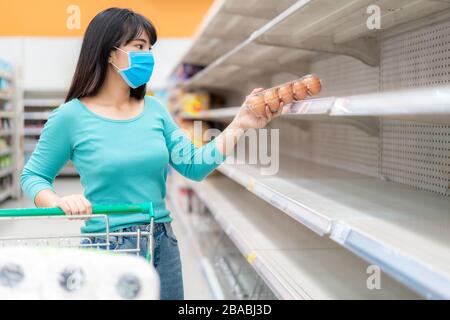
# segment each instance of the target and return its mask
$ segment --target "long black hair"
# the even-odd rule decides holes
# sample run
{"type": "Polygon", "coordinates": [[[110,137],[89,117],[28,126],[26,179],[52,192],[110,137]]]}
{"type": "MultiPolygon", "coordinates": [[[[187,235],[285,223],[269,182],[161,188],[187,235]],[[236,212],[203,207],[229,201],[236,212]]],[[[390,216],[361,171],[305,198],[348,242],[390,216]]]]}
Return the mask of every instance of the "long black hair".
{"type": "MultiPolygon", "coordinates": [[[[114,8],[109,8],[97,14],[89,24],[84,36],[78,61],[71,85],[66,98],[66,102],[72,99],[95,95],[104,83],[108,66],[108,60],[111,50],[115,50],[114,46],[118,47],[123,44],[127,44],[144,32],[146,32],[152,46],[157,40],[157,36],[155,28],[151,22],[143,16],[128,9],[114,8]]],[[[146,90],[145,84],[135,89],[130,88],[130,96],[139,99],[144,97],[146,90]]]]}

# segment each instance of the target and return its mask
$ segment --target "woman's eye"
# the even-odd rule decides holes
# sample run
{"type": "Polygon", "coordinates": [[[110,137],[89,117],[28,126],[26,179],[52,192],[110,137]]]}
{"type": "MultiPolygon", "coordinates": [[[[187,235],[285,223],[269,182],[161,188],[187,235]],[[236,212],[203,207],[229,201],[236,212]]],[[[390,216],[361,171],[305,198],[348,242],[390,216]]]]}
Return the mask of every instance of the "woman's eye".
{"type": "Polygon", "coordinates": [[[137,46],[141,51],[143,49],[143,45],[141,44],[137,45],[137,46]]]}

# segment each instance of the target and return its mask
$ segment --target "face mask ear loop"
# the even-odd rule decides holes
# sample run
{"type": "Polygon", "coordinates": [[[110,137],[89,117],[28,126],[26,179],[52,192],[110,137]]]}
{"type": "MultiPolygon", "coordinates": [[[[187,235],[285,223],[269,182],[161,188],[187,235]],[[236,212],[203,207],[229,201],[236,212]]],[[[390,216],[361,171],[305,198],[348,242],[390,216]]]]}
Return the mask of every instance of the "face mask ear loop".
{"type": "MultiPolygon", "coordinates": [[[[128,68],[124,68],[123,70],[127,70],[127,69],[131,68],[131,58],[129,52],[125,51],[124,50],[119,48],[115,46],[112,48],[115,48],[121,51],[126,54],[127,54],[128,60],[128,68]]],[[[123,71],[120,69],[112,63],[111,63],[118,71],[123,71]]]]}
{"type": "Polygon", "coordinates": [[[111,65],[115,68],[117,72],[120,72],[121,71],[114,63],[110,62],[111,65]]]}

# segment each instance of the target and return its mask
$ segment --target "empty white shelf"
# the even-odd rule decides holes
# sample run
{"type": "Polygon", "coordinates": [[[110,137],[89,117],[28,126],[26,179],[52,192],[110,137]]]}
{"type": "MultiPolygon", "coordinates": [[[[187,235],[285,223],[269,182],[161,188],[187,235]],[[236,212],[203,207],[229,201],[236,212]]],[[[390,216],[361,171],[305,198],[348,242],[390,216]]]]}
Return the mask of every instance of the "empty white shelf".
{"type": "Polygon", "coordinates": [[[450,198],[420,191],[411,187],[384,181],[355,173],[281,155],[279,172],[275,175],[269,176],[262,175],[259,167],[255,165],[222,165],[219,170],[258,196],[320,234],[330,234],[334,240],[371,262],[379,265],[390,274],[428,298],[450,298],[450,234],[447,229],[450,222],[450,198]]]}
{"type": "Polygon", "coordinates": [[[191,185],[202,200],[209,208],[221,226],[251,264],[279,298],[286,299],[377,299],[418,298],[415,294],[387,276],[383,274],[381,290],[369,290],[366,283],[368,278],[367,269],[368,265],[362,260],[330,240],[317,235],[274,208],[244,190],[235,183],[222,176],[213,176],[200,183],[192,182],[191,185]]]}
{"type": "Polygon", "coordinates": [[[272,18],[284,10],[295,2],[295,0],[284,0],[270,1],[250,0],[246,1],[236,0],[222,0],[214,2],[201,24],[194,37],[194,41],[181,60],[179,65],[183,63],[202,65],[210,63],[243,41],[256,30],[264,25],[272,18]]]}
{"type": "Polygon", "coordinates": [[[25,99],[24,100],[24,106],[28,108],[29,107],[57,107],[65,101],[62,99],[55,99],[35,98],[27,98],[25,99]]]}
{"type": "MultiPolygon", "coordinates": [[[[386,92],[382,92],[360,95],[311,99],[295,102],[284,107],[282,116],[299,116],[304,117],[309,115],[314,116],[326,116],[337,121],[345,117],[354,117],[354,121],[366,117],[387,117],[417,119],[415,120],[426,121],[432,118],[434,121],[450,123],[450,86],[442,86],[438,87],[421,88],[412,90],[402,90],[386,92]]],[[[184,114],[183,117],[187,119],[208,119],[231,120],[237,113],[240,107],[228,107],[203,111],[196,115],[184,114]]],[[[360,125],[371,126],[369,122],[361,123],[360,125]]]]}
{"type": "Polygon", "coordinates": [[[14,132],[10,129],[0,129],[0,137],[9,136],[11,136],[13,133],[14,132]]]}
{"type": "Polygon", "coordinates": [[[12,188],[8,188],[5,190],[1,190],[0,193],[0,203],[2,202],[13,195],[13,193],[12,188]]]}
{"type": "Polygon", "coordinates": [[[24,117],[25,120],[47,120],[51,112],[25,112],[24,117]]]}
{"type": "Polygon", "coordinates": [[[375,93],[337,98],[330,111],[330,115],[335,116],[385,116],[408,115],[450,115],[450,86],[441,86],[443,87],[420,88],[416,88],[412,90],[402,90],[389,92],[375,93]]]}
{"type": "Polygon", "coordinates": [[[12,153],[12,152],[11,148],[7,147],[8,148],[4,148],[0,149],[0,156],[8,155],[12,153]]]}
{"type": "Polygon", "coordinates": [[[0,111],[0,118],[13,118],[15,116],[15,112],[13,111],[0,111]]]}
{"type": "MultiPolygon", "coordinates": [[[[328,115],[332,108],[336,98],[334,97],[326,97],[328,98],[310,99],[299,101],[297,101],[285,106],[282,113],[283,116],[304,115],[328,115]]],[[[202,111],[197,114],[193,114],[183,113],[182,116],[185,119],[225,120],[231,120],[235,117],[241,106],[230,107],[214,109],[202,111]]]]}
{"type": "Polygon", "coordinates": [[[24,128],[24,131],[25,135],[33,136],[40,135],[42,131],[43,127],[27,127],[29,128],[24,128]]]}
{"type": "Polygon", "coordinates": [[[342,54],[352,56],[371,66],[378,65],[379,61],[377,46],[376,34],[385,31],[389,28],[414,21],[440,13],[450,9],[450,3],[446,2],[423,0],[385,0],[379,1],[375,4],[380,8],[383,25],[382,29],[368,29],[367,22],[369,15],[366,11],[369,5],[374,3],[370,0],[337,0],[333,1],[325,0],[299,0],[259,29],[254,32],[245,40],[212,62],[204,69],[182,84],[188,87],[238,87],[244,82],[257,77],[279,72],[288,72],[299,75],[307,72],[301,61],[306,61],[322,53],[342,54]]]}
{"type": "MultiPolygon", "coordinates": [[[[214,299],[219,300],[225,300],[225,295],[220,285],[217,275],[211,262],[208,258],[204,256],[200,247],[200,243],[197,235],[195,230],[189,220],[186,213],[178,206],[175,199],[172,198],[177,196],[175,195],[169,195],[167,203],[168,209],[173,213],[176,218],[180,220],[184,230],[188,238],[192,244],[193,248],[198,260],[200,261],[201,268],[209,287],[214,299]]],[[[173,172],[174,175],[178,173],[173,172]]]]}
{"type": "Polygon", "coordinates": [[[0,172],[0,178],[2,178],[8,175],[12,174],[13,170],[12,167],[8,167],[8,168],[1,169],[0,172]]]}

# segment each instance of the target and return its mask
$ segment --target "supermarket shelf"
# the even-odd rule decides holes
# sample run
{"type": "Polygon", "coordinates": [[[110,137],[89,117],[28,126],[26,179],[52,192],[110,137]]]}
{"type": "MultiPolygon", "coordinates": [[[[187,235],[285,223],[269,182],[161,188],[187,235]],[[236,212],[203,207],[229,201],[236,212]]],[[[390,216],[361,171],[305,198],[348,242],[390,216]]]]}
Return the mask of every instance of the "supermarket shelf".
{"type": "Polygon", "coordinates": [[[36,147],[37,143],[35,144],[25,144],[24,147],[24,152],[27,153],[32,153],[36,147]]]}
{"type": "Polygon", "coordinates": [[[0,129],[0,137],[9,136],[11,136],[13,133],[14,132],[10,129],[0,129]]]}
{"type": "Polygon", "coordinates": [[[0,118],[14,118],[15,116],[15,115],[14,111],[0,111],[0,118]]]}
{"type": "MultiPolygon", "coordinates": [[[[333,119],[348,117],[348,121],[365,129],[369,132],[376,132],[378,124],[367,117],[383,117],[406,118],[412,120],[427,121],[432,120],[438,123],[450,123],[450,86],[440,86],[438,87],[420,88],[412,90],[401,90],[340,97],[331,97],[305,100],[286,105],[283,110],[282,116],[299,116],[305,118],[315,119],[314,116],[323,116],[318,119],[324,119],[324,116],[329,117],[333,117],[333,119]]],[[[233,118],[239,109],[239,107],[230,107],[228,108],[214,109],[201,112],[197,115],[183,114],[184,119],[221,119],[228,120],[233,118]]]]}
{"type": "Polygon", "coordinates": [[[51,112],[25,112],[24,117],[25,120],[47,120],[51,112]]]}
{"type": "MultiPolygon", "coordinates": [[[[194,40],[191,46],[181,60],[177,67],[182,63],[187,63],[199,65],[209,64],[222,55],[233,48],[248,37],[256,30],[268,22],[268,21],[294,3],[296,0],[284,0],[270,1],[250,0],[248,1],[232,0],[220,1],[215,1],[199,28],[194,36],[194,40]]],[[[177,68],[171,72],[174,74],[177,68]]]]}
{"type": "Polygon", "coordinates": [[[367,275],[367,264],[351,253],[340,247],[334,242],[313,233],[269,205],[260,201],[250,193],[243,192],[237,184],[222,176],[216,176],[199,183],[190,181],[191,186],[202,200],[209,208],[218,222],[253,267],[278,297],[282,299],[368,299],[417,298],[415,294],[398,283],[386,277],[383,278],[383,285],[381,290],[369,290],[366,285],[367,275]]]}
{"type": "Polygon", "coordinates": [[[275,175],[262,175],[257,165],[223,165],[218,169],[230,178],[244,186],[250,191],[319,234],[330,234],[334,240],[370,262],[379,265],[388,273],[427,298],[450,298],[450,235],[445,228],[450,223],[450,198],[420,191],[408,186],[387,182],[355,173],[285,156],[280,156],[280,171],[275,175]]]}
{"type": "Polygon", "coordinates": [[[7,101],[8,101],[12,99],[12,96],[10,92],[1,91],[0,89],[0,100],[7,101]]]}
{"type": "Polygon", "coordinates": [[[0,193],[0,203],[13,196],[13,192],[12,188],[9,188],[5,190],[1,190],[0,193]]]}
{"type": "Polygon", "coordinates": [[[13,79],[13,74],[11,72],[4,70],[0,70],[0,78],[5,79],[9,81],[13,79]]]}
{"type": "Polygon", "coordinates": [[[33,136],[40,135],[42,131],[43,128],[39,127],[33,128],[26,128],[25,126],[24,130],[24,134],[29,136],[33,136]]]}
{"type": "Polygon", "coordinates": [[[359,95],[337,98],[333,106],[330,111],[330,116],[424,116],[433,115],[439,117],[446,116],[450,116],[450,86],[441,86],[443,87],[420,88],[416,88],[412,90],[403,90],[388,92],[359,95]]]}
{"type": "MultiPolygon", "coordinates": [[[[305,115],[328,115],[335,101],[336,97],[330,97],[326,98],[316,99],[311,99],[295,102],[291,104],[285,106],[282,113],[284,116],[305,115]]],[[[237,113],[240,107],[239,106],[235,107],[231,107],[215,109],[208,110],[202,111],[195,115],[185,113],[181,115],[185,119],[231,120],[237,113]]]]}
{"type": "Polygon", "coordinates": [[[173,199],[170,196],[168,202],[167,200],[168,208],[181,221],[184,230],[187,234],[189,238],[194,249],[194,251],[201,264],[201,268],[209,287],[213,297],[217,300],[223,300],[225,297],[224,293],[220,285],[217,274],[216,274],[212,265],[208,258],[203,255],[200,248],[198,239],[194,230],[187,217],[185,217],[186,213],[182,212],[182,211],[173,199]]]}
{"type": "Polygon", "coordinates": [[[320,0],[299,0],[273,19],[250,35],[247,39],[211,63],[204,69],[188,80],[180,84],[187,87],[235,87],[246,81],[257,76],[285,71],[299,75],[303,74],[305,69],[302,62],[309,61],[319,53],[327,53],[352,56],[371,66],[375,66],[379,64],[376,35],[390,28],[449,10],[450,3],[425,0],[408,1],[401,0],[380,1],[376,4],[380,7],[383,26],[381,30],[367,28],[367,8],[374,2],[370,0],[355,1],[351,0],[338,0],[334,1],[320,0]]]}
{"type": "Polygon", "coordinates": [[[0,149],[0,156],[9,155],[12,153],[12,152],[11,148],[7,147],[9,148],[4,148],[0,149]]]}
{"type": "Polygon", "coordinates": [[[0,178],[2,178],[13,173],[13,171],[12,167],[8,167],[10,168],[1,169],[0,172],[0,178]]]}
{"type": "Polygon", "coordinates": [[[37,98],[28,98],[24,99],[24,106],[28,108],[29,107],[55,107],[55,108],[64,102],[64,100],[62,99],[55,99],[37,98]]]}

